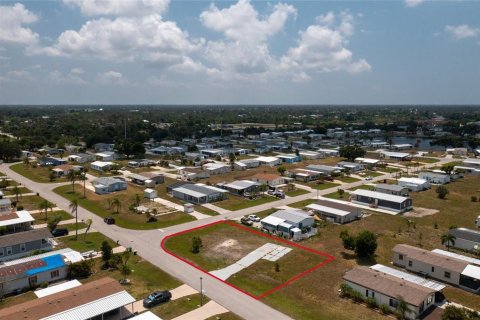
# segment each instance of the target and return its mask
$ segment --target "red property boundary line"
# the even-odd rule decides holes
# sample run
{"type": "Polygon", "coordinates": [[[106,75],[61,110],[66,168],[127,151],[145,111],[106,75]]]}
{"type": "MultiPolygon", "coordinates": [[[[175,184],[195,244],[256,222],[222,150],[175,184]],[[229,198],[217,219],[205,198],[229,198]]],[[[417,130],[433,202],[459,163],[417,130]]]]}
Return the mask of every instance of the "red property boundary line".
{"type": "Polygon", "coordinates": [[[218,221],[212,223],[186,230],[166,236],[161,242],[161,247],[165,252],[204,273],[245,294],[254,299],[259,300],[271,294],[319,268],[334,260],[334,257],[330,255],[292,242],[284,239],[275,237],[257,230],[252,229],[229,221],[218,221]],[[269,238],[277,242],[283,243],[291,247],[295,247],[327,258],[325,260],[309,269],[302,272],[283,283],[258,296],[255,296],[244,290],[232,284],[231,284],[201,268],[195,264],[179,256],[165,248],[165,243],[168,239],[200,229],[219,224],[225,224],[265,237],[269,238]]]}

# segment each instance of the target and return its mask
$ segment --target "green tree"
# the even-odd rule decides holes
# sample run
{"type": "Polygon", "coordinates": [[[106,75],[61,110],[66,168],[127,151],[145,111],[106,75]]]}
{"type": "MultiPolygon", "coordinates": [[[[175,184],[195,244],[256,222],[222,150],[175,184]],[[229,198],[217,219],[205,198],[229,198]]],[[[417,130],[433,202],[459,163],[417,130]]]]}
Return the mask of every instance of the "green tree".
{"type": "Polygon", "coordinates": [[[69,279],[73,279],[86,278],[91,275],[92,271],[91,270],[91,261],[93,260],[82,260],[84,261],[77,262],[69,265],[67,269],[67,278],[69,279]]]}
{"type": "Polygon", "coordinates": [[[124,283],[126,281],[126,277],[131,273],[131,270],[128,264],[129,261],[131,256],[131,252],[127,250],[122,253],[120,257],[121,257],[120,262],[120,271],[123,277],[125,277],[123,279],[124,283]]]}
{"type": "Polygon", "coordinates": [[[440,199],[445,199],[446,197],[449,193],[449,191],[445,186],[441,185],[439,187],[438,185],[435,191],[440,199]]]}
{"type": "Polygon", "coordinates": [[[279,175],[284,176],[286,169],[285,167],[281,166],[277,168],[277,171],[281,174],[279,175]]]}
{"type": "Polygon", "coordinates": [[[347,230],[342,230],[340,234],[340,239],[341,237],[342,243],[344,248],[350,250],[354,250],[355,248],[355,238],[349,234],[347,230]]]}
{"type": "Polygon", "coordinates": [[[406,319],[406,315],[409,310],[408,306],[403,297],[399,296],[397,296],[398,303],[395,312],[395,316],[396,314],[397,319],[401,320],[405,320],[406,319]]]}
{"type": "Polygon", "coordinates": [[[441,170],[447,173],[447,174],[451,174],[451,173],[454,169],[454,165],[450,164],[444,164],[441,168],[441,170]]]}
{"type": "Polygon", "coordinates": [[[341,157],[346,158],[350,161],[354,161],[355,158],[359,157],[363,157],[366,153],[367,152],[358,145],[345,145],[340,148],[339,153],[341,157]]]}
{"type": "Polygon", "coordinates": [[[202,247],[202,241],[200,237],[198,237],[194,236],[193,238],[192,236],[191,252],[196,254],[200,252],[200,248],[202,247]]]}
{"type": "Polygon", "coordinates": [[[111,206],[116,208],[114,212],[118,214],[121,207],[121,202],[119,198],[117,197],[115,197],[111,202],[111,206]]]}
{"type": "Polygon", "coordinates": [[[259,191],[263,193],[264,195],[267,190],[268,190],[268,186],[267,184],[263,184],[259,186],[259,191]]]}
{"type": "Polygon", "coordinates": [[[113,249],[112,248],[107,241],[103,241],[101,245],[102,259],[103,263],[104,261],[104,265],[107,269],[109,266],[109,262],[112,257],[113,253],[113,249]]]}
{"type": "Polygon", "coordinates": [[[74,170],[70,170],[68,174],[67,175],[67,180],[71,182],[72,186],[72,193],[76,192],[75,191],[75,182],[77,181],[78,173],[74,170]]]}
{"type": "Polygon", "coordinates": [[[88,219],[85,221],[86,227],[84,235],[84,241],[86,241],[86,237],[88,232],[90,229],[93,222],[92,219],[88,219]]]}
{"type": "Polygon", "coordinates": [[[360,257],[367,257],[372,256],[374,255],[377,248],[377,236],[372,232],[368,230],[365,230],[361,232],[355,237],[355,253],[360,257]]]}
{"type": "Polygon", "coordinates": [[[47,225],[47,227],[51,233],[54,229],[55,230],[59,223],[62,219],[63,218],[59,215],[55,215],[52,219],[48,220],[47,225]]]}
{"type": "Polygon", "coordinates": [[[446,234],[442,234],[441,239],[441,240],[442,245],[448,246],[447,247],[448,252],[450,250],[450,246],[454,246],[455,244],[456,237],[453,235],[449,233],[444,233],[446,234]]]}
{"type": "Polygon", "coordinates": [[[14,196],[15,194],[16,202],[20,201],[19,200],[19,195],[20,197],[22,193],[21,192],[20,188],[18,186],[14,186],[12,189],[12,192],[14,196]]]}
{"type": "Polygon", "coordinates": [[[78,201],[77,199],[73,199],[70,203],[69,206],[71,213],[75,215],[75,240],[79,239],[78,238],[78,201]]]}
{"type": "Polygon", "coordinates": [[[344,189],[339,188],[338,187],[337,192],[339,196],[339,198],[343,198],[344,193],[345,193],[344,189]]]}
{"type": "Polygon", "coordinates": [[[236,158],[234,153],[230,153],[229,156],[229,160],[231,167],[232,171],[234,168],[234,163],[236,158]]]}

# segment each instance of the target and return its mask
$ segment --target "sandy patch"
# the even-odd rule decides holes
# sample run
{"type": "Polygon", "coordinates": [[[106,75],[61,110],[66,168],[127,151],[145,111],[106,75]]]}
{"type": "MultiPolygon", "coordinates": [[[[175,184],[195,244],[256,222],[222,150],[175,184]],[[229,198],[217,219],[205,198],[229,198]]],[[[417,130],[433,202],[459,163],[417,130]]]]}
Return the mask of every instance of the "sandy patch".
{"type": "Polygon", "coordinates": [[[413,210],[409,211],[405,213],[404,214],[405,217],[421,217],[433,215],[439,212],[439,210],[433,209],[424,208],[418,207],[414,207],[413,210]]]}
{"type": "Polygon", "coordinates": [[[216,250],[221,249],[230,248],[230,247],[238,245],[238,241],[234,239],[229,239],[224,241],[215,247],[216,250]]]}

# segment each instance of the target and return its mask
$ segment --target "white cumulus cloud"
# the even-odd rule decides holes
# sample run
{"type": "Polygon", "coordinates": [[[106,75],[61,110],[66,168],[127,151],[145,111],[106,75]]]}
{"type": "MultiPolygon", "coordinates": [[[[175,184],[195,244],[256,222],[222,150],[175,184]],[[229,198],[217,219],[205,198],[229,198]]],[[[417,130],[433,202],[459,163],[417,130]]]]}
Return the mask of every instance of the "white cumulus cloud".
{"type": "Polygon", "coordinates": [[[412,8],[417,6],[424,2],[424,0],[405,0],[405,4],[407,7],[411,7],[412,8]]]}
{"type": "Polygon", "coordinates": [[[480,36],[480,28],[471,27],[471,26],[464,24],[460,25],[454,26],[448,24],[445,28],[445,31],[452,36],[457,39],[474,38],[478,36],[480,36]]]}
{"type": "Polygon", "coordinates": [[[102,73],[98,73],[96,79],[97,82],[103,85],[126,85],[129,81],[124,77],[122,73],[115,71],[109,71],[102,73]]]}
{"type": "Polygon", "coordinates": [[[23,25],[27,25],[35,22],[39,19],[35,14],[26,9],[23,4],[18,3],[11,6],[0,6],[0,43],[2,42],[25,45],[35,45],[38,41],[39,36],[29,28],[27,28],[23,25]]]}
{"type": "Polygon", "coordinates": [[[78,7],[85,16],[100,16],[104,15],[125,16],[135,16],[144,15],[152,13],[163,14],[168,7],[169,3],[169,0],[64,0],[64,3],[71,7],[78,7]]]}

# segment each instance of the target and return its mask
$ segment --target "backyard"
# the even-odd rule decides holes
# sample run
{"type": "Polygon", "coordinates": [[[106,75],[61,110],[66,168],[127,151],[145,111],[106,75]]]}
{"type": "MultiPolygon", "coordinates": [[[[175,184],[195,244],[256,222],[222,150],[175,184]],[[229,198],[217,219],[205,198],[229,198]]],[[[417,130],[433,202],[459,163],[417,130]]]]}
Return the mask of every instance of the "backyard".
{"type": "Polygon", "coordinates": [[[256,199],[252,200],[244,197],[228,194],[228,199],[218,202],[212,203],[215,205],[222,208],[233,211],[247,208],[260,205],[266,203],[273,202],[279,200],[276,197],[268,195],[259,195],[256,199]]]}
{"type": "MultiPolygon", "coordinates": [[[[156,229],[191,221],[196,219],[187,214],[177,211],[165,214],[156,215],[157,221],[153,222],[147,222],[148,218],[146,214],[134,212],[128,209],[135,202],[135,194],[143,195],[143,190],[136,186],[129,184],[127,190],[117,192],[105,195],[99,195],[89,190],[86,191],[87,198],[83,198],[83,189],[78,184],[73,193],[70,185],[59,187],[53,190],[60,195],[70,200],[77,199],[79,205],[84,208],[98,215],[103,218],[111,216],[115,218],[115,222],[118,226],[130,229],[141,229],[145,230],[152,229],[156,229]],[[118,198],[119,206],[113,204],[118,198]]],[[[145,204],[150,206],[152,202],[140,197],[140,205],[145,204]]]]}

